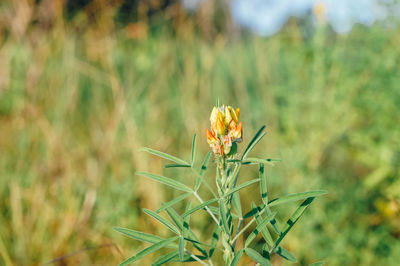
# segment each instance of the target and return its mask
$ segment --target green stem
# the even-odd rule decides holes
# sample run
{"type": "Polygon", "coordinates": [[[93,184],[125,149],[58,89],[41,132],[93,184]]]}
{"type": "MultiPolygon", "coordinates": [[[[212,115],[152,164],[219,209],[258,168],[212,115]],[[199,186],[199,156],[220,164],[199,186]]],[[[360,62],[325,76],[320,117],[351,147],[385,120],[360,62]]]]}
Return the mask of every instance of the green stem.
{"type": "Polygon", "coordinates": [[[226,162],[226,158],[222,158],[222,160],[218,163],[217,167],[217,171],[219,172],[221,179],[220,195],[222,196],[222,200],[218,203],[224,205],[223,208],[227,217],[222,217],[222,212],[220,215],[220,224],[224,223],[223,222],[223,218],[227,221],[228,226],[222,226],[222,235],[221,240],[224,250],[224,255],[223,257],[226,265],[230,265],[234,257],[235,253],[233,245],[231,240],[233,228],[232,218],[231,213],[231,197],[224,197],[224,194],[228,192],[232,183],[233,183],[231,179],[235,177],[232,173],[228,176],[227,166],[226,162]]]}
{"type": "MultiPolygon", "coordinates": [[[[219,221],[218,220],[208,207],[209,206],[205,206],[206,211],[207,211],[214,220],[215,221],[217,225],[219,225],[219,221]]],[[[196,193],[198,192],[194,192],[194,196],[198,199],[201,204],[204,203],[204,202],[201,197],[196,193]]]]}
{"type": "MultiPolygon", "coordinates": [[[[241,228],[243,222],[243,218],[241,217],[240,216],[236,232],[236,234],[237,236],[240,231],[240,227],[241,228]]],[[[235,249],[237,241],[237,237],[234,241],[233,239],[233,248],[235,249]]]]}
{"type": "MultiPolygon", "coordinates": [[[[256,221],[255,217],[253,217],[251,221],[248,223],[246,225],[241,231],[237,234],[236,235],[232,241],[233,244],[243,232],[244,233],[247,228],[254,222],[256,221]]],[[[261,215],[266,210],[267,206],[261,210],[258,214],[259,215],[261,215]]]]}

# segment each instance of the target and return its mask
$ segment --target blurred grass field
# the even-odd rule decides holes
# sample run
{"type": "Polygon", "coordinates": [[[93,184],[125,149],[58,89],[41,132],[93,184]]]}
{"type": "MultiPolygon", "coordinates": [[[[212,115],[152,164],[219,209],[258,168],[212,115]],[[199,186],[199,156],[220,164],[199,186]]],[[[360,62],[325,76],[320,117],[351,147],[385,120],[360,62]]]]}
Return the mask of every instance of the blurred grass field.
{"type": "MultiPolygon", "coordinates": [[[[299,266],[322,260],[328,265],[396,265],[400,259],[400,186],[399,174],[400,152],[400,28],[364,27],[356,26],[349,35],[334,35],[322,26],[306,38],[299,24],[289,23],[279,34],[266,38],[246,35],[242,38],[233,38],[220,34],[212,38],[204,38],[193,29],[193,24],[184,21],[173,28],[161,26],[151,28],[139,23],[119,29],[112,22],[112,11],[102,13],[100,21],[83,29],[76,26],[86,19],[82,14],[71,23],[55,16],[50,27],[30,24],[17,14],[12,21],[12,5],[2,4],[0,10],[0,139],[0,265],[39,265],[57,258],[56,265],[114,265],[141,249],[142,243],[124,237],[112,230],[113,225],[164,235],[166,231],[139,210],[144,207],[154,210],[177,194],[169,189],[134,175],[135,170],[153,171],[193,184],[193,175],[162,168],[164,161],[138,151],[139,147],[146,146],[188,158],[193,134],[199,134],[199,159],[209,150],[203,134],[208,124],[208,117],[217,96],[224,103],[241,107],[245,145],[261,125],[268,124],[268,134],[253,153],[283,160],[274,167],[268,169],[271,195],[275,198],[283,194],[320,188],[329,190],[329,194],[316,200],[282,245],[299,258],[299,266]]],[[[199,232],[208,230],[209,221],[206,215],[192,219],[199,232]]],[[[252,187],[241,193],[248,193],[246,207],[253,199],[252,187]]],[[[240,175],[247,179],[257,174],[255,169],[240,175]]],[[[147,265],[156,258],[150,255],[142,262],[147,265]]],[[[274,265],[286,265],[285,261],[275,258],[274,265]]],[[[283,212],[289,214],[296,206],[289,206],[283,212]]]]}

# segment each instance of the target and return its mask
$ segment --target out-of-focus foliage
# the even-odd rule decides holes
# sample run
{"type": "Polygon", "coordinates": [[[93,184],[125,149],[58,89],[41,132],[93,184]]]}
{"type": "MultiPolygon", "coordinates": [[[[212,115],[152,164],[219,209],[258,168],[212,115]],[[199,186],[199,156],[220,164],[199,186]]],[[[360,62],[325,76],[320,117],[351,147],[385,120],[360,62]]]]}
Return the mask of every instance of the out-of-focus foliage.
{"type": "MultiPolygon", "coordinates": [[[[400,156],[400,71],[400,28],[357,27],[347,36],[332,35],[323,25],[305,37],[304,30],[293,20],[278,34],[270,38],[242,37],[228,27],[222,31],[212,25],[204,6],[190,17],[177,5],[164,11],[152,24],[142,18],[119,27],[117,19],[121,0],[107,6],[105,1],[92,1],[69,19],[65,18],[65,4],[61,1],[35,1],[21,0],[0,2],[0,264],[28,265],[45,263],[57,258],[57,263],[108,265],[116,263],[142,247],[139,242],[128,240],[111,230],[114,225],[136,229],[160,235],[168,233],[138,211],[141,206],[154,210],[164,201],[172,199],[171,192],[152,182],[133,175],[136,169],[159,172],[163,161],[138,153],[138,147],[150,145],[157,149],[190,157],[191,136],[195,133],[202,135],[208,123],[208,113],[217,96],[233,106],[240,106],[245,127],[244,142],[265,122],[269,133],[254,152],[283,160],[268,172],[273,197],[314,188],[325,188],[330,192],[303,215],[308,219],[282,243],[289,250],[295,252],[302,266],[323,259],[330,265],[396,265],[400,258],[399,168],[400,156]]],[[[193,226],[206,231],[210,222],[199,217],[193,226]]],[[[205,138],[199,138],[199,152],[208,150],[205,138]]],[[[247,190],[247,201],[242,204],[249,206],[254,194],[247,190]]],[[[240,176],[257,176],[256,168],[240,176]]],[[[165,169],[165,174],[172,177],[175,170],[165,169]]],[[[193,182],[194,177],[188,174],[186,183],[193,182]]],[[[157,257],[148,256],[145,265],[157,257]]],[[[293,209],[283,210],[288,215],[293,209]]],[[[285,264],[278,259],[274,263],[285,264]]]]}

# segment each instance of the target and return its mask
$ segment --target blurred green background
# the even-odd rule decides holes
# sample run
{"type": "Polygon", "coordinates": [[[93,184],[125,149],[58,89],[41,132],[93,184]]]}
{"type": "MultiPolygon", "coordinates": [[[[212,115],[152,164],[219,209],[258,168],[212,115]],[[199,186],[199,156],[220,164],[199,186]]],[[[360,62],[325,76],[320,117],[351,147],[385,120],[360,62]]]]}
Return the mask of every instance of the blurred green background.
{"type": "MultiPolygon", "coordinates": [[[[0,1],[0,265],[38,265],[56,260],[54,265],[114,265],[145,247],[142,243],[124,237],[112,230],[113,226],[126,227],[164,236],[169,233],[139,210],[144,207],[154,210],[162,203],[179,194],[154,182],[134,175],[135,170],[152,171],[192,184],[194,177],[188,172],[162,168],[164,161],[137,150],[145,145],[188,159],[193,133],[198,133],[198,158],[202,159],[209,148],[204,137],[204,129],[209,126],[209,114],[217,97],[224,103],[241,108],[241,119],[244,125],[244,142],[239,149],[243,149],[261,125],[267,124],[268,134],[254,151],[254,155],[283,159],[274,167],[268,168],[271,197],[314,189],[328,189],[329,195],[316,199],[282,245],[296,255],[301,266],[323,259],[329,265],[397,265],[400,260],[400,186],[399,173],[400,151],[400,28],[397,24],[390,27],[374,26],[367,28],[357,24],[348,35],[338,35],[323,23],[315,27],[303,24],[301,19],[291,18],[279,33],[269,37],[259,37],[236,27],[221,1],[201,6],[195,11],[187,11],[176,1],[56,1],[0,1]]],[[[210,219],[204,213],[191,220],[198,233],[210,231],[210,219]]],[[[246,206],[257,199],[258,189],[253,187],[241,192],[246,206]]],[[[296,208],[295,204],[279,209],[281,223],[296,208]]],[[[245,180],[255,177],[257,169],[251,167],[240,175],[245,180]]],[[[149,254],[141,264],[147,265],[156,258],[149,254]]],[[[273,258],[274,265],[287,265],[279,258],[273,258]]],[[[214,171],[207,172],[211,184],[214,171]]],[[[251,265],[244,257],[242,265],[251,265]]],[[[207,232],[201,240],[209,241],[207,232]]]]}

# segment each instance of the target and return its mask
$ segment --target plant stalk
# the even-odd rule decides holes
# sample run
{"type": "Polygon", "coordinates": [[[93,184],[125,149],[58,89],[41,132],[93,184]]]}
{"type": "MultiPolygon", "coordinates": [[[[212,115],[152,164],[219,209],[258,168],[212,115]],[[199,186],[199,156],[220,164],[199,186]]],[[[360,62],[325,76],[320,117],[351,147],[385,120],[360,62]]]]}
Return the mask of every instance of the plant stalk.
{"type": "Polygon", "coordinates": [[[224,156],[217,165],[217,170],[221,179],[220,182],[221,185],[219,193],[222,197],[222,200],[218,202],[224,206],[221,206],[225,213],[220,213],[220,224],[222,225],[227,224],[227,226],[221,226],[222,230],[221,235],[222,233],[221,241],[224,249],[224,253],[223,257],[226,265],[230,265],[235,255],[235,250],[231,240],[233,231],[233,227],[231,211],[231,197],[225,197],[225,194],[229,192],[231,184],[233,183],[231,179],[234,178],[231,170],[228,175],[226,158],[224,156]]]}

